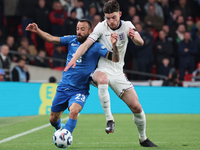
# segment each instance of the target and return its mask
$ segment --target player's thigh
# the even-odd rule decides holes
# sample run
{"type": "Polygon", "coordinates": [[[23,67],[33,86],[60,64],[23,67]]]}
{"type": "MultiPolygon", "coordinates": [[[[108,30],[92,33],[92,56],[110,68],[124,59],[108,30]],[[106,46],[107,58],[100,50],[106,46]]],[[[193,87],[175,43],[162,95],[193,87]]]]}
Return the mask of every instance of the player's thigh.
{"type": "Polygon", "coordinates": [[[132,89],[125,91],[121,97],[121,98],[127,105],[131,110],[133,113],[140,113],[142,110],[141,106],[139,102],[138,97],[133,87],[132,89]]]}
{"type": "Polygon", "coordinates": [[[72,106],[77,106],[77,107],[79,111],[80,112],[84,106],[89,95],[89,92],[86,90],[77,90],[79,91],[74,91],[71,95],[71,96],[68,102],[68,105],[70,109],[74,107],[72,106]],[[74,103],[78,104],[82,107],[78,107],[78,105],[74,105],[74,103]]]}
{"type": "Polygon", "coordinates": [[[125,73],[120,73],[116,74],[107,74],[108,76],[109,81],[109,85],[114,92],[115,92],[117,96],[121,97],[125,91],[130,90],[132,87],[133,89],[133,86],[129,80],[128,80],[124,74],[125,73]]]}

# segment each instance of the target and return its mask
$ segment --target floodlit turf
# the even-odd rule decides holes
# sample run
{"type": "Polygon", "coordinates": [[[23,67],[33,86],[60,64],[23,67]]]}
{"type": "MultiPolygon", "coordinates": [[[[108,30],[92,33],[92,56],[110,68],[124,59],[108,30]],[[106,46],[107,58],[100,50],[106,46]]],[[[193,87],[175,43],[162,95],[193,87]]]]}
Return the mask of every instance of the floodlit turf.
{"type": "MultiPolygon", "coordinates": [[[[104,130],[106,125],[105,118],[104,114],[85,115],[81,114],[78,118],[78,122],[76,127],[73,133],[73,140],[72,144],[67,150],[131,150],[150,149],[173,150],[189,150],[200,149],[200,115],[186,115],[182,114],[178,115],[170,114],[163,115],[153,114],[146,114],[147,124],[147,137],[160,147],[156,148],[144,148],[139,145],[138,138],[138,134],[131,114],[114,114],[115,120],[115,133],[110,134],[106,134],[104,130]]],[[[57,150],[58,148],[53,144],[52,139],[54,128],[50,126],[45,128],[3,143],[1,143],[2,140],[17,134],[19,134],[32,129],[49,123],[49,116],[48,115],[44,116],[32,116],[20,117],[0,118],[0,150],[57,150]]],[[[67,115],[63,115],[62,119],[68,116],[67,115]]]]}

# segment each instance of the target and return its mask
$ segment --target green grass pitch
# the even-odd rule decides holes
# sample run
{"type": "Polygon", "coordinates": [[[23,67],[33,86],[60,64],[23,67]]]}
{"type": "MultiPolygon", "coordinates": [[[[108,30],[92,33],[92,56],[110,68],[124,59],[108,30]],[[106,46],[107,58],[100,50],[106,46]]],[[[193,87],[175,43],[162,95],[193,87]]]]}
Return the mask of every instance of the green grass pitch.
{"type": "MultiPolygon", "coordinates": [[[[106,134],[104,130],[106,125],[105,116],[102,114],[81,114],[78,118],[78,122],[76,127],[73,133],[73,140],[72,145],[67,150],[146,150],[150,149],[169,150],[200,150],[200,114],[146,114],[147,125],[146,132],[148,138],[159,146],[156,148],[145,148],[140,146],[138,140],[138,135],[136,127],[133,121],[133,114],[114,114],[115,120],[115,132],[111,134],[106,134]]],[[[10,117],[0,118],[0,150],[57,150],[58,148],[54,145],[52,141],[52,137],[54,132],[54,128],[50,126],[42,129],[22,136],[3,143],[1,141],[7,138],[41,126],[49,123],[49,114],[44,116],[36,116],[14,117],[10,117]]],[[[63,115],[62,118],[68,117],[67,115],[63,115]]]]}

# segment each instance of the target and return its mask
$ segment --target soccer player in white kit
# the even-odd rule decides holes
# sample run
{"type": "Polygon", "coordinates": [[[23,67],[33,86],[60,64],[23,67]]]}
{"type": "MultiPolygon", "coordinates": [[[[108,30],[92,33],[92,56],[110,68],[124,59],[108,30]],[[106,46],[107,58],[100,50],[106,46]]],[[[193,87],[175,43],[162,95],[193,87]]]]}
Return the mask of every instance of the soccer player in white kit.
{"type": "Polygon", "coordinates": [[[110,97],[108,91],[108,84],[112,89],[127,105],[133,113],[133,119],[137,127],[139,135],[139,141],[141,146],[146,147],[158,147],[146,137],[146,131],[145,133],[146,125],[146,119],[145,114],[139,102],[138,97],[135,91],[133,86],[130,81],[128,81],[123,72],[124,58],[127,46],[129,36],[131,39],[136,45],[141,46],[145,43],[139,34],[135,29],[134,25],[129,21],[124,21],[120,20],[121,15],[119,3],[115,1],[109,1],[104,4],[103,11],[106,19],[102,22],[98,23],[91,34],[90,34],[88,38],[78,49],[74,56],[63,71],[67,71],[71,66],[76,67],[76,60],[85,53],[92,44],[97,41],[105,46],[108,50],[112,51],[112,45],[110,39],[111,33],[117,33],[118,37],[117,45],[119,53],[120,58],[119,62],[115,63],[106,59],[105,60],[102,56],[99,60],[98,65],[95,71],[93,72],[92,77],[93,81],[97,84],[98,88],[98,92],[99,98],[101,102],[102,107],[106,116],[107,124],[105,131],[108,133],[114,132],[114,118],[112,115],[110,107],[110,97]]]}

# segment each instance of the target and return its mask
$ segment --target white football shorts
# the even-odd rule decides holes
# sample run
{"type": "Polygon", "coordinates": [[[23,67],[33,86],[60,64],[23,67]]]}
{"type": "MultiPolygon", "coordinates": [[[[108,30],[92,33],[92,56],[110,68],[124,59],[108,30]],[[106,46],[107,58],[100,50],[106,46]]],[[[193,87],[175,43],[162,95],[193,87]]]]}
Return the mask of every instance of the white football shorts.
{"type": "MultiPolygon", "coordinates": [[[[109,80],[109,85],[113,91],[117,94],[118,97],[121,97],[125,91],[127,91],[133,88],[134,88],[130,81],[128,80],[123,72],[119,72],[114,74],[110,74],[105,72],[98,68],[93,72],[91,73],[90,78],[91,76],[93,80],[93,78],[93,77],[95,73],[95,72],[100,71],[106,73],[107,76],[109,80]]],[[[97,87],[97,84],[92,80],[91,82],[90,80],[90,84],[91,84],[96,87],[97,87]]]]}

